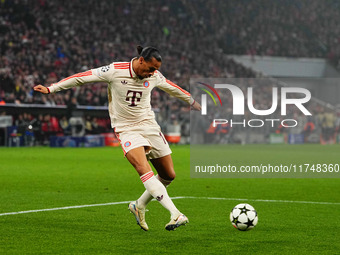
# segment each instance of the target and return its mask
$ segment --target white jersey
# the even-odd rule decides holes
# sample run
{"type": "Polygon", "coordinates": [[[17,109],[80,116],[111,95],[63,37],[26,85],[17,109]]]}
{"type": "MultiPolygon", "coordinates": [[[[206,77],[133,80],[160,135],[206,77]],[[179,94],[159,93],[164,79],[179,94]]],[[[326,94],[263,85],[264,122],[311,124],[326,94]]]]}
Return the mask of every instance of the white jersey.
{"type": "Polygon", "coordinates": [[[109,65],[73,75],[62,80],[57,83],[51,85],[49,88],[50,93],[54,93],[63,90],[88,83],[99,82],[106,82],[108,85],[108,108],[111,121],[111,126],[116,129],[116,132],[120,132],[127,126],[138,123],[144,120],[155,119],[154,113],[151,108],[151,92],[154,87],[158,87],[171,95],[180,99],[190,104],[194,102],[189,92],[181,88],[174,83],[166,79],[159,71],[155,71],[153,75],[148,78],[140,80],[132,69],[132,58],[131,62],[114,62],[109,65]]]}

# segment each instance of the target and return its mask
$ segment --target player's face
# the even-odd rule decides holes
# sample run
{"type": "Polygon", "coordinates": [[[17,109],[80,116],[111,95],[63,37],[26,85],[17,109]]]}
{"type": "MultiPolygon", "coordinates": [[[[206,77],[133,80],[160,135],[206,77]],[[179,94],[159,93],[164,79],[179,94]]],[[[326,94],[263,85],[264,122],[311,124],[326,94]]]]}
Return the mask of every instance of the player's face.
{"type": "Polygon", "coordinates": [[[138,60],[138,67],[140,67],[136,70],[135,71],[139,79],[144,79],[149,77],[153,75],[155,71],[159,69],[161,65],[161,62],[158,61],[154,58],[153,58],[149,61],[145,61],[143,57],[140,57],[138,60]]]}

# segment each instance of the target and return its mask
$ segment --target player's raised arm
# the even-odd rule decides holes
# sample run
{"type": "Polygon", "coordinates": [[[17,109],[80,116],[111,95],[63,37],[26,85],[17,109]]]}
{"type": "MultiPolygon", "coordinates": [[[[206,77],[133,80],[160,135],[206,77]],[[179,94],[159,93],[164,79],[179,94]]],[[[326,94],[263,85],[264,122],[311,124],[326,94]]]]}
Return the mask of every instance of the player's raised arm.
{"type": "Polygon", "coordinates": [[[156,75],[158,76],[159,80],[157,87],[161,89],[169,94],[182,100],[190,104],[192,108],[192,109],[200,111],[201,109],[201,105],[196,101],[192,98],[190,93],[171,81],[167,79],[158,71],[157,71],[156,75]]]}
{"type": "Polygon", "coordinates": [[[82,85],[87,83],[102,82],[109,82],[113,71],[110,64],[109,66],[104,66],[96,69],[92,69],[84,72],[78,73],[63,79],[60,81],[56,83],[52,84],[48,87],[42,85],[38,85],[34,87],[34,91],[40,92],[44,94],[59,92],[59,91],[69,89],[73,87],[82,85]]]}

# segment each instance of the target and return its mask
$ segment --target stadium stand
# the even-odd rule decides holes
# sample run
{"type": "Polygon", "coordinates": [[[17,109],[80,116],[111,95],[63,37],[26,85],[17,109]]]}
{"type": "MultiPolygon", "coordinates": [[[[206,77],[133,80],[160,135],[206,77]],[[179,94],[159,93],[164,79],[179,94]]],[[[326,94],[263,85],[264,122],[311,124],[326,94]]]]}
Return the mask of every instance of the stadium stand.
{"type": "MultiPolygon", "coordinates": [[[[85,0],[63,1],[29,0],[25,1],[3,0],[0,4],[0,81],[0,104],[38,104],[46,106],[70,106],[75,99],[78,105],[107,106],[106,84],[97,84],[93,86],[84,86],[53,95],[43,96],[33,92],[32,87],[39,83],[47,85],[75,73],[107,64],[114,61],[127,61],[136,55],[135,47],[137,44],[158,46],[164,58],[164,64],[161,70],[166,77],[188,90],[190,77],[236,77],[249,78],[263,76],[229,59],[225,54],[256,55],[298,57],[318,57],[327,58],[334,66],[339,66],[340,47],[338,35],[339,2],[335,0],[325,1],[312,0],[254,1],[245,0],[217,1],[185,1],[157,0],[143,1],[132,0],[124,1],[103,1],[85,0]]],[[[188,134],[188,107],[181,102],[168,100],[168,94],[154,89],[152,102],[162,126],[166,127],[172,121],[171,116],[176,116],[183,132],[188,134]]],[[[270,96],[264,92],[262,100],[266,101],[270,96]]],[[[19,114],[14,114],[14,122],[20,119],[19,114]]],[[[108,132],[109,126],[103,123],[103,128],[108,132]]],[[[31,115],[31,121],[39,118],[31,115]]],[[[48,118],[47,112],[43,117],[48,118]]]]}

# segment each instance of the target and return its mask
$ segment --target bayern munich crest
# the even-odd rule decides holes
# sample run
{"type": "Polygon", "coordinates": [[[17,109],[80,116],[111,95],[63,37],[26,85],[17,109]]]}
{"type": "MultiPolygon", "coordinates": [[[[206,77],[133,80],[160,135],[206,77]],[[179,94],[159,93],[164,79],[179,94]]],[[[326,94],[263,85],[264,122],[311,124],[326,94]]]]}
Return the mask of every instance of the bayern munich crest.
{"type": "Polygon", "coordinates": [[[132,142],[129,141],[125,142],[124,146],[127,147],[128,147],[132,144],[130,143],[132,142]]]}
{"type": "Polygon", "coordinates": [[[148,88],[150,84],[149,81],[144,81],[143,84],[144,87],[147,88],[148,88]]]}

